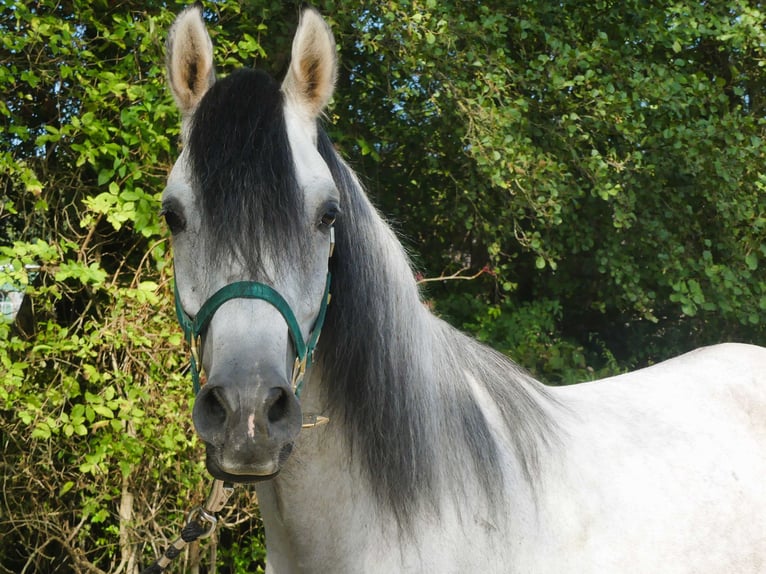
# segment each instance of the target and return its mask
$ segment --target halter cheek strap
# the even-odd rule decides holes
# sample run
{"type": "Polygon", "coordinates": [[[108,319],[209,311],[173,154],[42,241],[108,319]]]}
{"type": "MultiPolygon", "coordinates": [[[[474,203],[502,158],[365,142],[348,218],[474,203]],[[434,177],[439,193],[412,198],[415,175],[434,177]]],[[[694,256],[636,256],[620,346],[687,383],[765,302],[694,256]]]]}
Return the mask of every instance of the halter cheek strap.
{"type": "MultiPolygon", "coordinates": [[[[235,282],[224,286],[213,294],[202,306],[194,319],[188,316],[182,306],[177,283],[174,281],[175,308],[178,321],[182,328],[191,352],[191,372],[195,395],[200,391],[200,340],[218,308],[226,302],[233,299],[253,299],[265,301],[277,309],[286,321],[296,354],[291,383],[295,396],[300,397],[306,371],[311,367],[330,299],[331,274],[328,270],[325,287],[317,317],[307,340],[304,341],[299,324],[291,308],[283,296],[270,286],[260,282],[246,281],[235,282]]],[[[334,233],[331,227],[331,241],[330,258],[334,247],[334,233]]]]}

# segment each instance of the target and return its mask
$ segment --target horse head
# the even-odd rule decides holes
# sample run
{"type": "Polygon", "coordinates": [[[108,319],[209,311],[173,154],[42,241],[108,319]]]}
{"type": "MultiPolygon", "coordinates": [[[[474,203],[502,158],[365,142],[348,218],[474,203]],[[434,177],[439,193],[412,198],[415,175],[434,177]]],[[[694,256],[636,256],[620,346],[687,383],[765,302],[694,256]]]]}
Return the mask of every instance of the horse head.
{"type": "Polygon", "coordinates": [[[207,447],[207,468],[215,477],[239,482],[274,477],[288,457],[302,425],[301,405],[296,395],[320,330],[329,296],[328,256],[332,250],[333,226],[340,211],[340,198],[331,174],[317,149],[318,119],[332,95],[337,68],[333,35],[317,12],[305,9],[293,41],[291,65],[281,85],[264,73],[243,69],[222,79],[215,79],[212,44],[198,4],[179,14],[170,32],[167,47],[167,69],[170,88],[182,117],[182,151],[171,172],[162,197],[162,212],[172,233],[178,316],[193,348],[193,375],[203,368],[207,379],[197,395],[192,417],[197,431],[207,447]]]}

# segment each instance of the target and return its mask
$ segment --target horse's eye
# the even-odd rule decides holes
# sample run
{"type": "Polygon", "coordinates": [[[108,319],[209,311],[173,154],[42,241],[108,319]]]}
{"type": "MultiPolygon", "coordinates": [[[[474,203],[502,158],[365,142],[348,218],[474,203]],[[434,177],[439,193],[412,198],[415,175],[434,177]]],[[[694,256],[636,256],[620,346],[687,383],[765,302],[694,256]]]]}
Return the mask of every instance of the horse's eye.
{"type": "Polygon", "coordinates": [[[333,226],[340,210],[336,207],[329,207],[322,216],[320,220],[320,226],[329,228],[333,226]]]}
{"type": "Polygon", "coordinates": [[[165,219],[166,223],[172,234],[177,234],[183,231],[186,225],[186,221],[184,217],[176,212],[168,208],[164,208],[160,211],[160,215],[165,219]]]}

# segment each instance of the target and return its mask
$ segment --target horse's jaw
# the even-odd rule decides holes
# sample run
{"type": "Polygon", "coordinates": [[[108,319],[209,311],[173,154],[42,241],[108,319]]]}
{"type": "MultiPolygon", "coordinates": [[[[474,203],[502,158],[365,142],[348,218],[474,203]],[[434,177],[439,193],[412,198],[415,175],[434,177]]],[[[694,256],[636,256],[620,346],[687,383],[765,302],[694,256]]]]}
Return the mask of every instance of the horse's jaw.
{"type": "Polygon", "coordinates": [[[289,457],[293,447],[292,443],[285,444],[280,451],[276,459],[270,458],[267,462],[246,464],[241,461],[227,464],[222,461],[222,449],[206,442],[206,467],[208,471],[214,478],[228,482],[237,483],[252,483],[270,480],[279,475],[283,465],[289,457]]]}

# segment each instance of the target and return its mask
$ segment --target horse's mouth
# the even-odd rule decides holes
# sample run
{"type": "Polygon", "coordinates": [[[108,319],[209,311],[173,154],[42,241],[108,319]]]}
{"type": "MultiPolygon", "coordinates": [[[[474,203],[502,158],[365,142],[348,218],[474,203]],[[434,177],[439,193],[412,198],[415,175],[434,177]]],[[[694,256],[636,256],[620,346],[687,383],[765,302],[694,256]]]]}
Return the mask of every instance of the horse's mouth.
{"type": "Polygon", "coordinates": [[[291,442],[282,447],[275,461],[270,461],[266,464],[238,464],[236,471],[225,469],[221,461],[221,450],[213,445],[206,443],[206,467],[208,471],[214,478],[228,482],[237,483],[255,483],[273,479],[278,476],[284,463],[289,457],[293,447],[291,442]]]}

